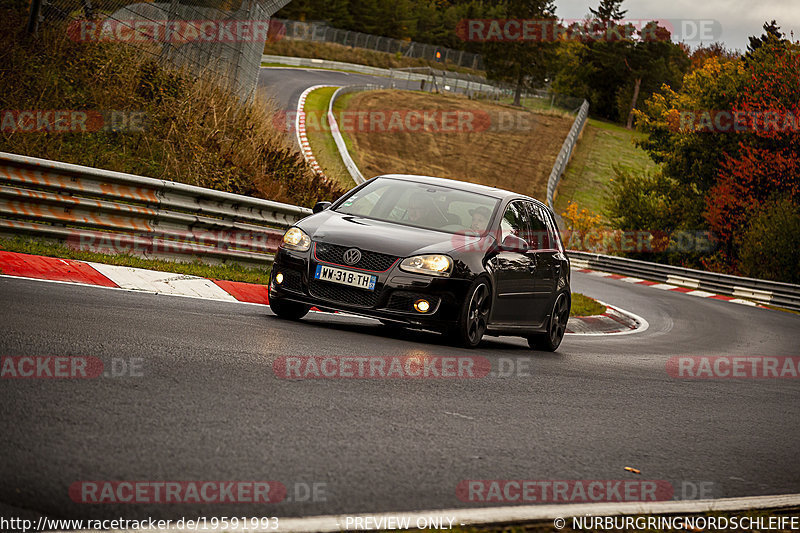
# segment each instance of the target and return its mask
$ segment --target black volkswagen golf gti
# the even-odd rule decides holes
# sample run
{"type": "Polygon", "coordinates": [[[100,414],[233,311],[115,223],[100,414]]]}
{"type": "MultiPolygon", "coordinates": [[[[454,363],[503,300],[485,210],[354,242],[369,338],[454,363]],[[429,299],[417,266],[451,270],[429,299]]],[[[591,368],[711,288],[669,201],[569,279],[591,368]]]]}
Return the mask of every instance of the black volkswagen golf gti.
{"type": "Polygon", "coordinates": [[[458,344],[470,347],[477,346],[484,334],[523,336],[532,348],[554,351],[560,345],[565,332],[571,303],[570,268],[551,210],[535,199],[491,187],[438,178],[406,175],[387,175],[373,178],[349,192],[334,203],[319,202],[312,215],[303,219],[285,233],[273,265],[269,289],[269,303],[273,312],[281,318],[300,319],[314,306],[324,310],[339,310],[380,319],[384,323],[441,331],[458,344]]]}

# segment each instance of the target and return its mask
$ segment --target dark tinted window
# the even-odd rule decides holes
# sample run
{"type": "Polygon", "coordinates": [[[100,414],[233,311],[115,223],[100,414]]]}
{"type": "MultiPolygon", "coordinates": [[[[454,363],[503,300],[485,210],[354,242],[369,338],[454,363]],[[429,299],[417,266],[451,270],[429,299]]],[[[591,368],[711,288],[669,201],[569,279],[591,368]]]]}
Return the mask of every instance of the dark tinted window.
{"type": "Polygon", "coordinates": [[[500,238],[501,242],[510,234],[520,238],[526,241],[529,233],[528,215],[523,202],[517,201],[511,203],[506,209],[500,226],[501,234],[500,238]]]}
{"type": "Polygon", "coordinates": [[[541,207],[531,202],[526,202],[527,209],[530,217],[531,232],[528,239],[527,239],[533,250],[558,249],[557,239],[549,222],[549,216],[541,207]]]}

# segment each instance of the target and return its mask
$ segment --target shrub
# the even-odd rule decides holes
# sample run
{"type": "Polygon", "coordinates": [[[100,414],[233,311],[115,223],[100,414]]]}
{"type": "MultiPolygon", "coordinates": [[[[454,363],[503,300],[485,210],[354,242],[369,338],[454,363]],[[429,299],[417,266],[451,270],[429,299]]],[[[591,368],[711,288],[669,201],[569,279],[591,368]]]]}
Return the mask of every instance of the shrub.
{"type": "Polygon", "coordinates": [[[610,180],[606,200],[606,213],[614,228],[625,230],[647,230],[672,231],[680,225],[681,216],[676,212],[677,202],[682,193],[676,181],[666,176],[659,170],[652,172],[641,172],[614,166],[613,169],[615,177],[610,180]]]}
{"type": "Polygon", "coordinates": [[[742,236],[739,249],[740,254],[739,271],[744,275],[757,278],[794,283],[800,283],[800,205],[792,202],[786,197],[781,197],[766,204],[758,211],[742,236]]]}

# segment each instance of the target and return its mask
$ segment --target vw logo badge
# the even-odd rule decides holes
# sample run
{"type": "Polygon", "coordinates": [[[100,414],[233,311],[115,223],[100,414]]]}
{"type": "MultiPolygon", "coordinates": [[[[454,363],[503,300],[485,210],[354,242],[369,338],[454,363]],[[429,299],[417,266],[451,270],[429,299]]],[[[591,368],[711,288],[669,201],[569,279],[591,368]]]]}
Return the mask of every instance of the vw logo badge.
{"type": "Polygon", "coordinates": [[[354,265],[358,263],[361,259],[361,252],[355,248],[350,249],[346,250],[343,256],[343,260],[346,264],[350,265],[354,265]]]}

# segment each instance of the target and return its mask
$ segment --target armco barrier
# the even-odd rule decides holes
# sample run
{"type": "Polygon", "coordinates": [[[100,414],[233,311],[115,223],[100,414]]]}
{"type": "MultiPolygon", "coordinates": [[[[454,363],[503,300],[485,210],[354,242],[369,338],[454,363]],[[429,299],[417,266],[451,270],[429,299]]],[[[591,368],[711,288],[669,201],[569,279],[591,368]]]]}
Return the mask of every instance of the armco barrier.
{"type": "Polygon", "coordinates": [[[351,86],[341,87],[335,91],[330,100],[328,111],[328,121],[330,126],[331,134],[334,140],[344,164],[356,184],[364,183],[365,179],[363,175],[358,168],[347,149],[346,144],[340,131],[337,119],[333,110],[338,97],[344,94],[361,91],[382,89],[375,85],[363,85],[361,86],[351,86]]]}
{"type": "Polygon", "coordinates": [[[450,92],[461,92],[469,94],[482,93],[497,95],[505,92],[505,90],[490,83],[485,78],[448,71],[435,70],[430,68],[414,69],[389,69],[349,63],[311,58],[303,58],[287,56],[262,55],[262,63],[277,64],[295,67],[306,67],[348,71],[362,74],[389,78],[393,81],[408,81],[425,82],[429,87],[444,80],[451,87],[450,92]],[[415,72],[412,70],[421,70],[428,73],[415,72]]]}
{"type": "Polygon", "coordinates": [[[582,267],[663,282],[696,290],[700,290],[747,299],[788,309],[800,311],[800,285],[728,275],[625,258],[584,252],[567,251],[573,267],[582,267]]]}
{"type": "Polygon", "coordinates": [[[546,201],[548,206],[552,209],[554,208],[554,202],[555,192],[562,176],[571,157],[574,147],[588,117],[589,104],[585,99],[580,107],[577,115],[569,133],[562,146],[548,180],[546,201]]]}
{"type": "Polygon", "coordinates": [[[209,263],[232,262],[249,265],[268,265],[285,229],[309,213],[310,209],[173,182],[0,152],[0,234],[25,234],[67,242],[74,247],[103,251],[124,252],[156,258],[181,259],[200,258],[209,263]]]}
{"type": "MultiPolygon", "coordinates": [[[[107,249],[158,258],[183,259],[200,258],[207,262],[230,262],[263,266],[270,263],[283,231],[312,211],[305,208],[167,181],[0,152],[0,234],[23,234],[69,242],[80,247],[107,249]]],[[[675,285],[748,299],[794,310],[800,310],[800,285],[726,275],[612,256],[584,252],[568,251],[573,267],[588,268],[654,280],[675,285]]]]}

